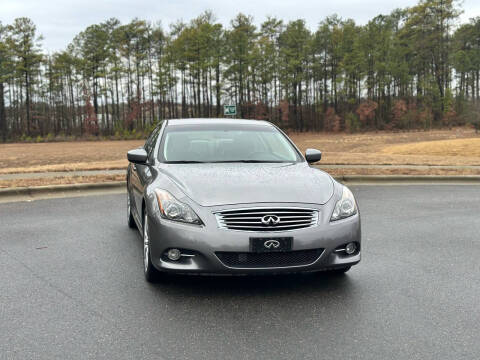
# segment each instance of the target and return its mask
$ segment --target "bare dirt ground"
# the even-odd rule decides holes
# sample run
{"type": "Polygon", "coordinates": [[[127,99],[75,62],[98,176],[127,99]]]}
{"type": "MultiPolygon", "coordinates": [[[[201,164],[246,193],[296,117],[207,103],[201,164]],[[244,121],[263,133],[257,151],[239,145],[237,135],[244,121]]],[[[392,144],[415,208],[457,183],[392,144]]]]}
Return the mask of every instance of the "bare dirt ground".
{"type": "MultiPolygon", "coordinates": [[[[324,153],[320,165],[364,165],[353,168],[336,168],[327,170],[333,175],[479,175],[480,169],[472,168],[462,168],[462,166],[480,166],[480,134],[469,128],[455,128],[451,130],[443,130],[407,132],[372,132],[360,134],[304,133],[289,133],[290,137],[303,152],[307,148],[318,148],[324,153]],[[408,168],[412,165],[449,166],[453,168],[408,168]],[[386,165],[380,168],[372,166],[386,165]],[[397,165],[389,168],[388,165],[397,165]]],[[[18,143],[0,145],[0,174],[52,172],[82,170],[102,170],[125,169],[127,165],[126,151],[144,145],[142,140],[130,140],[126,141],[85,141],[30,144],[18,143]]],[[[63,176],[51,178],[0,180],[0,187],[27,186],[107,181],[117,180],[115,175],[97,175],[95,176],[63,176]]]]}

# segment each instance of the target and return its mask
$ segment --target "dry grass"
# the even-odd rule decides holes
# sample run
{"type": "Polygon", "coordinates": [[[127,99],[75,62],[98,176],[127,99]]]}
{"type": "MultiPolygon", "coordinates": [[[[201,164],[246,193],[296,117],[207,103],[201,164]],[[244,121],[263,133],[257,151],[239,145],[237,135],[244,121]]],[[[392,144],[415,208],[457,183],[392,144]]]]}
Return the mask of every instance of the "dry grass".
{"type": "MultiPolygon", "coordinates": [[[[324,155],[321,164],[404,165],[480,165],[480,136],[471,128],[457,128],[452,130],[437,130],[426,132],[421,131],[400,133],[386,132],[374,132],[359,134],[291,133],[290,137],[303,152],[308,147],[321,149],[324,155]]],[[[0,174],[34,172],[84,170],[123,169],[127,166],[126,152],[143,144],[141,140],[130,140],[126,141],[94,141],[29,144],[0,144],[0,174]]],[[[425,173],[425,170],[392,169],[334,169],[332,173],[371,174],[381,174],[385,173],[404,174],[419,172],[425,173]]],[[[477,170],[433,169],[426,173],[451,174],[471,173],[477,170]]],[[[71,178],[54,181],[74,181],[71,178]]],[[[52,183],[53,179],[43,180],[52,183]]]]}
{"type": "Polygon", "coordinates": [[[322,159],[322,164],[352,164],[375,165],[480,165],[480,135],[475,133],[474,129],[464,128],[459,128],[451,130],[438,130],[427,132],[408,132],[402,133],[382,132],[358,134],[338,134],[316,133],[290,134],[292,139],[303,152],[308,147],[321,149],[324,155],[322,159]]]}
{"type": "Polygon", "coordinates": [[[447,156],[456,157],[460,154],[464,154],[468,157],[480,159],[480,137],[478,138],[459,139],[447,140],[441,140],[430,142],[422,142],[411,144],[392,145],[387,147],[382,150],[382,153],[387,154],[412,155],[420,154],[434,156],[447,156]]]}
{"type": "Polygon", "coordinates": [[[470,128],[455,128],[451,130],[416,131],[406,132],[371,132],[355,134],[335,133],[290,133],[289,135],[300,148],[305,148],[313,145],[321,145],[322,149],[328,152],[336,152],[340,150],[349,152],[358,153],[377,151],[387,145],[398,144],[415,143],[427,141],[444,140],[448,140],[464,138],[480,138],[480,134],[476,134],[474,130],[470,128]]]}
{"type": "Polygon", "coordinates": [[[24,179],[6,180],[0,180],[0,188],[28,187],[33,186],[55,185],[74,184],[91,183],[95,183],[117,181],[121,181],[125,180],[125,175],[99,175],[97,176],[69,176],[65,177],[43,178],[24,179]]]}
{"type": "Polygon", "coordinates": [[[0,144],[0,174],[13,173],[76,170],[89,170],[118,169],[125,168],[127,163],[126,158],[126,151],[140,146],[145,142],[136,140],[129,140],[127,141],[92,141],[25,144],[21,143],[5,144],[0,144]]]}
{"type": "Polygon", "coordinates": [[[107,170],[126,169],[128,162],[125,158],[121,160],[102,161],[84,162],[75,162],[59,164],[47,165],[36,165],[29,167],[12,167],[8,168],[0,169],[0,174],[34,173],[45,172],[73,171],[86,170],[107,170]]]}

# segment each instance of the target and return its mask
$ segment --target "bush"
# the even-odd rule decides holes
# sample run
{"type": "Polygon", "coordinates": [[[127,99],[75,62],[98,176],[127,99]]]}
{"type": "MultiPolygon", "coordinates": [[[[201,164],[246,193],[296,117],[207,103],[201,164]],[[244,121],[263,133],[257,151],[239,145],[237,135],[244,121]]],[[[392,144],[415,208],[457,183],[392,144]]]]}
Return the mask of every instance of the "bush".
{"type": "Polygon", "coordinates": [[[361,124],[365,127],[369,126],[370,127],[374,127],[374,123],[373,121],[375,118],[376,110],[378,107],[378,103],[375,102],[371,100],[369,100],[362,102],[358,107],[356,111],[356,112],[359,117],[361,124]]]}
{"type": "Polygon", "coordinates": [[[473,105],[467,106],[464,108],[464,112],[462,115],[462,120],[474,127],[477,134],[480,130],[480,106],[476,106],[472,104],[473,105]]]}
{"type": "Polygon", "coordinates": [[[336,114],[335,110],[333,107],[329,107],[325,113],[324,116],[324,129],[327,131],[339,132],[341,129],[341,120],[340,116],[336,114]]]}
{"type": "Polygon", "coordinates": [[[345,114],[345,122],[346,130],[351,133],[359,131],[360,129],[361,124],[358,117],[352,112],[349,112],[345,114]]]}
{"type": "Polygon", "coordinates": [[[389,125],[388,123],[387,129],[391,130],[392,129],[397,129],[404,128],[409,126],[408,107],[406,101],[402,99],[394,101],[392,108],[392,112],[391,121],[389,125]]]}
{"type": "Polygon", "coordinates": [[[425,130],[428,129],[426,128],[431,129],[433,120],[434,119],[433,112],[432,108],[428,107],[425,107],[418,115],[419,122],[420,122],[425,130]]]}

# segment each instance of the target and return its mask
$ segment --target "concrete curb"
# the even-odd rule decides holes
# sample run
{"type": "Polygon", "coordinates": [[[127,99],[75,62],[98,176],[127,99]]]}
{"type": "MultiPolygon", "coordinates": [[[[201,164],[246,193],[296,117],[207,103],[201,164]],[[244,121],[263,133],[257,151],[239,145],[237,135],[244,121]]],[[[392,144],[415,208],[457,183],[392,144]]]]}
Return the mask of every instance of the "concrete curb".
{"type": "MultiPolygon", "coordinates": [[[[335,179],[340,182],[360,184],[475,184],[480,185],[480,176],[475,175],[465,176],[449,176],[419,175],[415,176],[405,175],[345,175],[341,176],[336,176],[335,179]]],[[[126,181],[119,181],[115,182],[92,183],[80,184],[74,184],[56,185],[32,187],[24,187],[0,189],[0,198],[11,196],[32,196],[51,193],[72,192],[80,192],[96,190],[98,191],[105,190],[120,189],[126,186],[126,181]]]]}
{"type": "Polygon", "coordinates": [[[24,187],[10,188],[6,188],[0,189],[0,197],[15,196],[31,196],[41,194],[55,193],[68,192],[79,192],[93,190],[104,190],[120,188],[126,186],[126,181],[117,181],[115,182],[92,183],[76,184],[53,185],[41,186],[24,187]]]}
{"type": "Polygon", "coordinates": [[[342,175],[340,176],[335,176],[336,180],[341,182],[354,183],[401,183],[405,184],[426,183],[436,184],[449,183],[474,184],[480,184],[480,175],[461,175],[457,176],[451,175],[442,175],[438,176],[434,175],[342,175]]]}

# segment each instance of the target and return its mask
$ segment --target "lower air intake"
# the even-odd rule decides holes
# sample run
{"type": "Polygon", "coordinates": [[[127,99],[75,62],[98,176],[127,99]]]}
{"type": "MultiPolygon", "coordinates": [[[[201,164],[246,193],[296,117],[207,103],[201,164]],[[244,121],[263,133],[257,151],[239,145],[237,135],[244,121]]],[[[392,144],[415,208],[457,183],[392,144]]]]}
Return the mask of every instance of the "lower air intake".
{"type": "Polygon", "coordinates": [[[323,251],[323,249],[313,249],[311,250],[303,250],[283,252],[270,252],[262,253],[240,252],[216,252],[217,256],[224,265],[234,268],[259,268],[280,267],[305,266],[314,263],[319,258],[323,251]]]}

